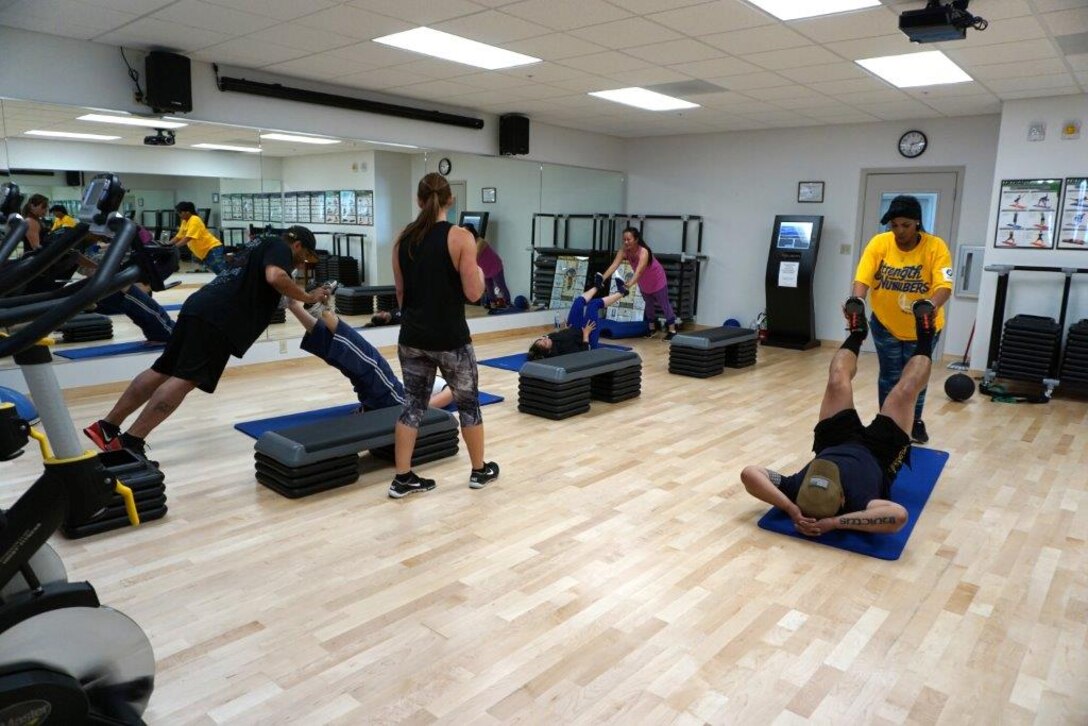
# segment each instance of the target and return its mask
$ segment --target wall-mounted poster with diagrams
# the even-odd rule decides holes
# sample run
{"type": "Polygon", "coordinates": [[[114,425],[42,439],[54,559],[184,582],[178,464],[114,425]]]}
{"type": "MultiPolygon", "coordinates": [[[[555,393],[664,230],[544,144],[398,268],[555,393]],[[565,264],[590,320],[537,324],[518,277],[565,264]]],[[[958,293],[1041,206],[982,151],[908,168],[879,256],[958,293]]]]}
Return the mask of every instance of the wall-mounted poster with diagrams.
{"type": "Polygon", "coordinates": [[[232,194],[230,199],[231,217],[234,220],[243,220],[242,213],[243,212],[242,205],[242,198],[240,194],[232,194]]]}
{"type": "Polygon", "coordinates": [[[1058,179],[1036,179],[1032,180],[1003,180],[1001,184],[1000,204],[994,246],[999,248],[1050,249],[1054,247],[1058,205],[1061,195],[1062,181],[1058,179]]]}
{"type": "Polygon", "coordinates": [[[267,222],[268,214],[268,207],[266,195],[262,194],[254,194],[254,207],[253,220],[257,222],[267,222]]]}
{"type": "Polygon", "coordinates": [[[340,223],[345,224],[353,225],[357,223],[356,194],[353,190],[340,190],[339,195],[340,223]]]}
{"type": "Polygon", "coordinates": [[[298,192],[296,195],[297,202],[296,211],[296,221],[303,224],[307,224],[311,222],[310,211],[311,207],[310,202],[310,194],[307,192],[298,192]]]}
{"type": "MultiPolygon", "coordinates": [[[[606,319],[620,322],[637,322],[644,319],[645,301],[641,294],[629,294],[607,308],[606,319]]],[[[615,272],[612,279],[620,278],[628,282],[633,276],[633,269],[625,259],[620,265],[615,272]]],[[[605,282],[614,290],[615,286],[611,279],[605,282]]]]}
{"type": "Polygon", "coordinates": [[[310,219],[311,223],[322,223],[325,218],[325,192],[310,192],[310,219]]]}
{"type": "Polygon", "coordinates": [[[283,198],[283,222],[288,225],[298,222],[297,211],[297,195],[293,192],[287,192],[283,198]]]}
{"type": "Polygon", "coordinates": [[[337,224],[341,223],[340,202],[340,194],[336,191],[325,191],[324,196],[325,211],[324,220],[326,224],[337,224]]]}
{"type": "Polygon", "coordinates": [[[252,194],[244,194],[242,197],[242,215],[241,219],[246,220],[254,220],[254,198],[252,194]]]}
{"type": "Polygon", "coordinates": [[[1088,177],[1071,177],[1065,179],[1065,186],[1063,204],[1057,234],[1057,249],[1071,249],[1084,250],[1088,249],[1088,177]]]}
{"type": "Polygon", "coordinates": [[[356,190],[356,224],[372,226],[374,224],[373,213],[373,191],[369,190],[356,190]]]}
{"type": "Polygon", "coordinates": [[[269,201],[269,221],[273,223],[283,224],[283,199],[281,193],[271,193],[269,201]]]}
{"type": "Polygon", "coordinates": [[[231,201],[231,195],[225,194],[220,196],[220,216],[223,221],[229,221],[234,219],[231,201]]]}
{"type": "Polygon", "coordinates": [[[576,256],[558,256],[556,263],[556,268],[549,306],[553,310],[565,310],[570,308],[575,298],[583,294],[589,267],[589,258],[576,256]]]}

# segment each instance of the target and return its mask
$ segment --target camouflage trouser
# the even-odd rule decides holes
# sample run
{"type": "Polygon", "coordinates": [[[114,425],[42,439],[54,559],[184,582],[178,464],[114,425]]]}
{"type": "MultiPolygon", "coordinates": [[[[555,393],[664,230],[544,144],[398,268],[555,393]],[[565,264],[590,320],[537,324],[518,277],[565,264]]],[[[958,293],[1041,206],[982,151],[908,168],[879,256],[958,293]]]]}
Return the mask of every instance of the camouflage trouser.
{"type": "Polygon", "coordinates": [[[399,418],[400,422],[412,428],[418,428],[431,396],[436,370],[440,370],[453,394],[462,428],[482,424],[482,417],[478,397],[478,370],[472,345],[468,344],[457,349],[449,351],[427,351],[403,345],[398,345],[398,354],[407,401],[399,418]]]}

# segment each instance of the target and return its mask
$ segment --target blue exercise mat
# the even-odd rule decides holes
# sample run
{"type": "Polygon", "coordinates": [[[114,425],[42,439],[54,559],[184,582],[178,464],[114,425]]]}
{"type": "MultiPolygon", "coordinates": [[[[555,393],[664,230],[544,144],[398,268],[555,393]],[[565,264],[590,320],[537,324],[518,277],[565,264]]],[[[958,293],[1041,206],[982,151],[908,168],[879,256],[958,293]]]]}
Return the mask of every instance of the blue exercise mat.
{"type": "Polygon", "coordinates": [[[758,526],[766,530],[817,543],[885,560],[897,560],[901,555],[913,529],[949,457],[947,452],[924,448],[914,448],[910,454],[911,468],[903,466],[892,488],[892,499],[906,508],[909,514],[909,521],[900,531],[890,534],[867,533],[849,530],[836,530],[817,537],[807,537],[797,532],[789,515],[774,507],[759,520],[758,526]]]}
{"type": "Polygon", "coordinates": [[[182,303],[176,303],[174,304],[170,304],[160,305],[163,309],[169,312],[173,312],[180,311],[183,305],[182,303]]]}
{"type": "MultiPolygon", "coordinates": [[[[353,413],[358,409],[358,403],[353,403],[309,411],[250,421],[235,424],[235,429],[255,439],[259,438],[263,433],[330,419],[353,413]]],[[[501,396],[481,391],[479,395],[480,406],[501,402],[505,399],[501,396]]],[[[457,407],[451,403],[445,410],[455,412],[457,407]]]]}
{"type": "Polygon", "coordinates": [[[128,342],[63,350],[56,350],[55,355],[71,360],[77,360],[97,358],[134,353],[149,352],[161,352],[165,346],[165,343],[151,343],[143,341],[128,342]]]}
{"type": "MultiPolygon", "coordinates": [[[[498,368],[509,371],[518,372],[528,359],[527,353],[518,353],[505,356],[477,361],[481,365],[498,368]]],[[[606,344],[602,343],[597,347],[602,348],[627,351],[632,349],[629,347],[620,345],[606,344]]]]}

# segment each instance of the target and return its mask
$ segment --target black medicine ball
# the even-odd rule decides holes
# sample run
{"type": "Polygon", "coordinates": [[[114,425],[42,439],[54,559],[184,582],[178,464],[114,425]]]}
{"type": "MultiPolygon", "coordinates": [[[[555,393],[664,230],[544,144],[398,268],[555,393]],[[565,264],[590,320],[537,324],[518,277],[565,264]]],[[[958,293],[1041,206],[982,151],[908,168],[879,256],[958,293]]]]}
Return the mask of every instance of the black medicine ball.
{"type": "Polygon", "coordinates": [[[947,396],[953,401],[962,402],[968,400],[974,393],[976,388],[975,383],[971,377],[962,373],[955,373],[947,378],[944,384],[944,389],[947,396]]]}

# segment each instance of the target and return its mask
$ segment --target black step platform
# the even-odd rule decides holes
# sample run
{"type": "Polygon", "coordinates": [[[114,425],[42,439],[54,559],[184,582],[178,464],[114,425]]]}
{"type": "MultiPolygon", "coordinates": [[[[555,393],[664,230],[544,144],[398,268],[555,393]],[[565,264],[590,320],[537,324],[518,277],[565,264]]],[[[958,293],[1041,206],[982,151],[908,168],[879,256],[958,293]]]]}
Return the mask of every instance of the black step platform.
{"type": "MultiPolygon", "coordinates": [[[[164,476],[155,466],[128,450],[121,450],[99,453],[99,460],[114,477],[132,490],[141,524],[162,518],[167,512],[164,476]]],[[[77,539],[112,530],[131,527],[122,497],[116,493],[111,496],[105,509],[94,517],[82,522],[65,522],[61,529],[63,536],[70,539],[77,539]]]]}
{"type": "Polygon", "coordinates": [[[95,313],[78,314],[67,322],[59,329],[62,334],[62,342],[66,343],[83,342],[111,339],[113,335],[113,325],[109,316],[95,313]]]}
{"type": "Polygon", "coordinates": [[[614,403],[636,397],[641,393],[641,359],[636,352],[610,349],[594,349],[525,363],[519,371],[518,411],[554,420],[560,420],[590,411],[590,399],[614,403]]]}
{"type": "Polygon", "coordinates": [[[354,287],[342,287],[337,290],[335,298],[337,312],[344,315],[370,315],[375,312],[392,310],[396,308],[396,290],[394,286],[358,286],[354,287]]]}
{"type": "Polygon", "coordinates": [[[755,365],[758,345],[758,332],[749,329],[725,326],[678,334],[670,343],[669,373],[700,378],[708,378],[722,373],[725,367],[740,368],[755,365]]]}

